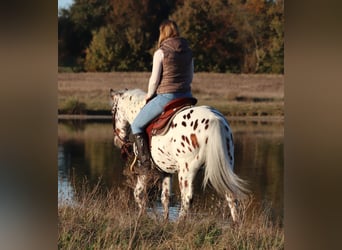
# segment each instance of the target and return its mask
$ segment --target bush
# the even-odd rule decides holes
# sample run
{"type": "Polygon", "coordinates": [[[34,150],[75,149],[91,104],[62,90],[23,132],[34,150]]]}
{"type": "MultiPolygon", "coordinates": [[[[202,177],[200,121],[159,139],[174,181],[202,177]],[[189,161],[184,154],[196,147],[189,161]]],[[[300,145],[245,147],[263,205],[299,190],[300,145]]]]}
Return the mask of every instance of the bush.
{"type": "Polygon", "coordinates": [[[86,51],[85,68],[88,71],[110,71],[112,67],[115,52],[113,47],[112,47],[114,43],[113,39],[114,35],[111,29],[105,27],[101,27],[98,32],[93,32],[93,39],[89,47],[86,51]]]}
{"type": "Polygon", "coordinates": [[[85,114],[86,112],[86,105],[84,102],[80,102],[77,98],[72,98],[68,100],[67,100],[63,108],[62,109],[63,113],[70,114],[85,114]]]}

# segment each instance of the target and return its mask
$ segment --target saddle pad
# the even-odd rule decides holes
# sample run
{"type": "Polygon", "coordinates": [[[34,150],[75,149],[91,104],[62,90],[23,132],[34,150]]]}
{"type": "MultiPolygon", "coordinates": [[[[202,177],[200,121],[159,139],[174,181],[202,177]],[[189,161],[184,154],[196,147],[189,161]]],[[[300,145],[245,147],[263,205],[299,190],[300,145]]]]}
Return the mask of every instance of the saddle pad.
{"type": "Polygon", "coordinates": [[[179,111],[187,106],[195,105],[197,103],[197,99],[195,98],[178,98],[169,102],[164,108],[164,110],[162,114],[156,118],[148,125],[146,129],[146,133],[148,134],[149,142],[151,141],[151,137],[154,135],[165,133],[168,129],[174,115],[179,111]]]}
{"type": "Polygon", "coordinates": [[[154,120],[152,122],[153,126],[152,130],[159,130],[163,128],[166,125],[173,115],[175,113],[180,109],[185,106],[195,105],[197,103],[197,99],[193,98],[179,98],[169,102],[164,108],[164,112],[158,117],[154,120]]]}

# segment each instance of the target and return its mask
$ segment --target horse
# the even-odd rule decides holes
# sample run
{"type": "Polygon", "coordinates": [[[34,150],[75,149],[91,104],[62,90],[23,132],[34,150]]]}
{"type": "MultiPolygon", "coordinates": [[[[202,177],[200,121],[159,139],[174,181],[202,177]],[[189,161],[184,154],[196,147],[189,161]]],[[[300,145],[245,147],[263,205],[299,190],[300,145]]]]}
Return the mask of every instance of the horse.
{"type": "MultiPolygon", "coordinates": [[[[230,213],[234,222],[238,222],[238,215],[237,208],[239,199],[244,199],[249,191],[246,187],[246,181],[237,176],[233,171],[234,163],[234,148],[232,132],[228,122],[222,114],[214,108],[207,106],[191,106],[178,112],[172,120],[170,127],[165,134],[152,136],[150,146],[151,157],[158,170],[164,173],[162,180],[161,200],[164,211],[164,219],[168,219],[169,213],[169,202],[171,191],[171,178],[172,174],[178,173],[178,178],[181,195],[181,203],[180,207],[179,218],[185,218],[189,209],[193,194],[193,182],[197,172],[204,167],[204,175],[202,183],[204,189],[209,182],[216,192],[225,198],[230,209],[230,213]]],[[[122,90],[115,91],[110,88],[110,96],[112,109],[114,145],[118,147],[123,147],[129,143],[130,125],[141,109],[145,104],[145,99],[146,93],[140,89],[122,90]]],[[[138,175],[136,185],[134,189],[134,197],[141,211],[145,208],[146,202],[144,198],[146,194],[147,179],[146,175],[138,175]]]]}

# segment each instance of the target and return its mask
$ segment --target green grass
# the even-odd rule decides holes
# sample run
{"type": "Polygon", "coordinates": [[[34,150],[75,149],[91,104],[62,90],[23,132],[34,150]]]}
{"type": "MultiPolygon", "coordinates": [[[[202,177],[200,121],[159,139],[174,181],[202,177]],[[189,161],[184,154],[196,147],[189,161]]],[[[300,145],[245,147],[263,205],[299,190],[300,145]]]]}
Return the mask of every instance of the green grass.
{"type": "Polygon", "coordinates": [[[78,98],[74,97],[68,97],[63,103],[60,108],[60,112],[62,113],[69,114],[85,114],[87,109],[87,104],[79,100],[78,98]]]}
{"type": "Polygon", "coordinates": [[[58,66],[58,72],[61,73],[73,73],[72,67],[70,67],[58,66]]]}

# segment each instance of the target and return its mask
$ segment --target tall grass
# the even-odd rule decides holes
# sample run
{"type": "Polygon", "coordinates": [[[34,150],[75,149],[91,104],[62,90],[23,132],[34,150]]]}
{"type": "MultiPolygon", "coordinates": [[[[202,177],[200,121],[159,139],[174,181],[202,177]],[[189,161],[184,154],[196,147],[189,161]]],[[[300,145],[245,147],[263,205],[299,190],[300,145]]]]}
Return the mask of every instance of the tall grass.
{"type": "Polygon", "coordinates": [[[148,213],[140,215],[132,197],[131,188],[120,188],[104,191],[98,185],[89,190],[85,187],[78,191],[77,200],[74,205],[60,203],[58,207],[58,249],[65,249],[284,249],[284,233],[282,225],[271,220],[269,210],[255,206],[251,206],[251,201],[241,205],[241,223],[233,224],[231,218],[222,218],[222,211],[212,215],[197,213],[190,214],[184,221],[163,221],[157,212],[148,213]]]}
{"type": "Polygon", "coordinates": [[[61,112],[68,114],[85,114],[86,112],[86,107],[87,107],[86,103],[82,102],[77,98],[73,97],[69,97],[64,103],[60,110],[61,110],[61,112]]]}

